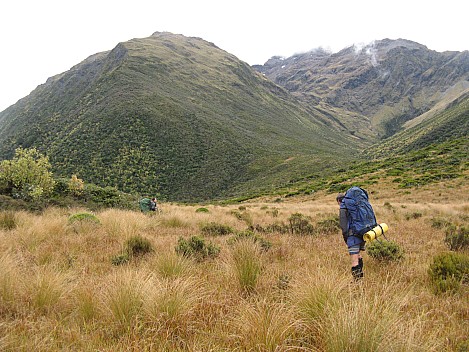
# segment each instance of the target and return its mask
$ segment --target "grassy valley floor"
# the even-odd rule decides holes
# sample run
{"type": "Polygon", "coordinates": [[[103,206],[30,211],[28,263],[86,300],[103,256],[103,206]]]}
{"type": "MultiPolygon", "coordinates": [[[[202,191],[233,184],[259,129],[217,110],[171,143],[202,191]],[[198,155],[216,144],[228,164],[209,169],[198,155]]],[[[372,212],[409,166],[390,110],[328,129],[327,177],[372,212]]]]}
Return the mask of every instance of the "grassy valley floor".
{"type": "Polygon", "coordinates": [[[24,212],[2,213],[0,235],[0,350],[11,351],[375,351],[463,351],[469,347],[469,287],[463,284],[457,293],[436,293],[427,273],[434,257],[449,250],[444,241],[446,229],[436,224],[447,223],[467,226],[469,219],[468,185],[464,178],[414,189],[395,190],[393,184],[377,183],[367,187],[379,222],[386,222],[389,226],[388,239],[395,241],[404,251],[404,259],[396,262],[379,261],[365,254],[364,263],[365,278],[360,284],[352,281],[348,255],[336,224],[337,210],[335,195],[319,192],[309,196],[282,199],[265,199],[240,205],[192,205],[162,204],[163,213],[151,215],[111,209],[94,213],[99,223],[84,220],[70,223],[68,217],[85,210],[51,208],[40,215],[24,212]],[[192,235],[221,249],[218,256],[198,260],[177,254],[175,250],[181,237],[188,240],[192,235]],[[135,237],[147,239],[154,251],[144,255],[136,255],[124,264],[116,265],[116,258],[123,254],[129,239],[135,237]],[[290,224],[294,214],[307,221],[309,234],[282,233],[290,224]],[[254,236],[239,236],[249,228],[254,229],[254,236]],[[227,228],[238,233],[221,234],[227,228]],[[210,234],[209,227],[219,231],[210,234]]]}

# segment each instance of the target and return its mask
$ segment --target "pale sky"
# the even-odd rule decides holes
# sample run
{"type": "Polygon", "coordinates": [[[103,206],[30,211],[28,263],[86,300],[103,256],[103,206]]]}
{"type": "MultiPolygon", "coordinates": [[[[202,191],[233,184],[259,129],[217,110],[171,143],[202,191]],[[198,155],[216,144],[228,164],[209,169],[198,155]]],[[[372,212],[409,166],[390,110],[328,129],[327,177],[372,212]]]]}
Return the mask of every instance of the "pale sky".
{"type": "Polygon", "coordinates": [[[0,112],[27,95],[50,77],[68,70],[92,54],[113,49],[118,43],[135,38],[149,37],[153,32],[168,31],[174,33],[198,37],[211,42],[249,64],[262,64],[274,55],[289,56],[321,47],[335,52],[349,46],[387,38],[394,39],[402,38],[417,42],[437,51],[460,51],[469,50],[468,29],[468,6],[466,0],[395,0],[391,1],[369,0],[307,0],[303,1],[251,0],[153,0],[112,1],[92,0],[3,0],[0,6],[0,112]]]}

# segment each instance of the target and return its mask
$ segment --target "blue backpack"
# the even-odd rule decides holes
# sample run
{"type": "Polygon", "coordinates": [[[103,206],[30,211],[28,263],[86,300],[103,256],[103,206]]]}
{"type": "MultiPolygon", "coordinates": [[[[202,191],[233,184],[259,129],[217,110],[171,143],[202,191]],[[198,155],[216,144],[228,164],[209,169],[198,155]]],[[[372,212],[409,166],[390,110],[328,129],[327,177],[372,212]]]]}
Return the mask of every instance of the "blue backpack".
{"type": "Polygon", "coordinates": [[[370,230],[377,226],[376,218],[371,205],[368,200],[368,194],[364,189],[355,186],[348,189],[340,205],[341,208],[346,208],[349,215],[349,227],[353,232],[353,234],[361,236],[370,230]]]}

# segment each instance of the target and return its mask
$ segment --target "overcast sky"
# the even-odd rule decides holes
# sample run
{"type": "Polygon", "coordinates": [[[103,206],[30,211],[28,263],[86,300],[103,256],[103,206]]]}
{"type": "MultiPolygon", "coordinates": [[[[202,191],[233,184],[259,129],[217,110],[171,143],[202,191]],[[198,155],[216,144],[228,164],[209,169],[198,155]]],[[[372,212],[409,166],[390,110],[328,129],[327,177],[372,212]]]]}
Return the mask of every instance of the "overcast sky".
{"type": "Polygon", "coordinates": [[[417,0],[395,0],[391,1],[369,0],[306,0],[302,1],[252,0],[153,0],[112,1],[94,0],[4,0],[0,6],[0,112],[5,109],[46,81],[48,77],[64,72],[94,53],[110,50],[120,42],[149,36],[156,31],[165,31],[202,38],[235,55],[250,64],[262,64],[274,55],[288,56],[320,47],[336,52],[355,43],[365,43],[386,38],[395,39],[401,38],[415,41],[437,51],[455,50],[460,51],[469,50],[468,27],[468,5],[466,0],[425,1],[417,0]]]}

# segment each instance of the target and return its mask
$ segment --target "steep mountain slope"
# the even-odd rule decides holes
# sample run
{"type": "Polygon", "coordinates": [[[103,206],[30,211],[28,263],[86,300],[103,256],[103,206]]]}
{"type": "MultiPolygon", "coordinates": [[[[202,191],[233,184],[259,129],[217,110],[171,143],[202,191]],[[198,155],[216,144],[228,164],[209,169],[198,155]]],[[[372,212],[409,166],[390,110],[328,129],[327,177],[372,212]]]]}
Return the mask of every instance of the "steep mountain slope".
{"type": "MultiPolygon", "coordinates": [[[[425,119],[420,123],[400,132],[383,142],[370,148],[367,153],[375,158],[384,156],[389,157],[407,153],[425,148],[431,145],[436,145],[448,142],[456,141],[460,144],[465,145],[468,153],[469,141],[469,91],[451,102],[443,111],[436,113],[430,118],[425,119]]],[[[468,158],[468,154],[465,155],[466,163],[468,158]]]]}
{"type": "Polygon", "coordinates": [[[286,181],[294,173],[303,170],[318,170],[358,148],[358,139],[349,140],[342,134],[330,128],[330,118],[318,109],[302,107],[288,92],[264,78],[234,56],[201,39],[166,33],[155,33],[150,38],[136,39],[118,45],[111,51],[93,55],[68,71],[51,78],[26,97],[0,114],[0,157],[9,157],[17,146],[37,147],[49,156],[55,173],[67,177],[74,173],[87,181],[103,185],[115,185],[126,191],[157,193],[170,200],[200,200],[236,194],[286,181]]]}
{"type": "Polygon", "coordinates": [[[262,66],[254,66],[257,70],[294,94],[309,106],[317,106],[336,109],[341,122],[356,131],[356,135],[363,136],[388,137],[402,129],[405,123],[432,109],[438,103],[452,100],[469,89],[469,51],[459,52],[435,52],[417,43],[406,40],[393,40],[385,39],[360,48],[352,46],[332,55],[320,49],[288,58],[273,57],[262,66]],[[341,114],[340,110],[347,111],[356,115],[341,114]],[[370,128],[364,131],[368,120],[370,128]]]}
{"type": "Polygon", "coordinates": [[[339,167],[326,175],[318,173],[304,174],[294,182],[287,184],[282,188],[277,188],[277,194],[283,194],[289,197],[307,195],[322,190],[333,192],[344,191],[353,185],[360,185],[364,187],[377,187],[382,190],[392,190],[401,194],[415,194],[409,188],[421,187],[434,183],[440,183],[439,188],[443,195],[449,188],[468,185],[469,173],[469,92],[451,102],[447,108],[437,112],[424,119],[420,123],[403,130],[367,149],[360,160],[348,164],[344,167],[339,167]],[[457,183],[446,183],[454,179],[460,179],[457,183]]]}

